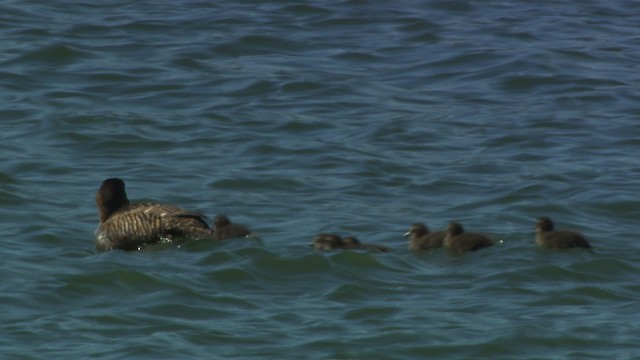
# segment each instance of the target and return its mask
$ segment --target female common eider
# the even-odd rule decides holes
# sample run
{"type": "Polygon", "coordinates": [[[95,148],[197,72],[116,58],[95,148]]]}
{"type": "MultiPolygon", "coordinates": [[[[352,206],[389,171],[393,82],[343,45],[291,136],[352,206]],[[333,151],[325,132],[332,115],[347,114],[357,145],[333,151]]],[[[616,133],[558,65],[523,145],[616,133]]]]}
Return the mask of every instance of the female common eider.
{"type": "Polygon", "coordinates": [[[187,238],[201,238],[208,237],[210,233],[210,228],[201,214],[187,211],[171,205],[158,203],[130,203],[127,197],[124,182],[118,178],[105,179],[96,195],[96,201],[99,217],[99,224],[96,230],[96,248],[101,251],[107,251],[115,249],[128,250],[126,251],[136,250],[147,244],[176,241],[187,238]]]}
{"type": "Polygon", "coordinates": [[[464,228],[460,223],[452,222],[448,226],[443,243],[443,246],[456,253],[459,253],[478,250],[483,248],[493,246],[493,241],[485,235],[476,233],[470,233],[464,232],[464,228]]]}
{"type": "Polygon", "coordinates": [[[409,244],[409,249],[415,251],[433,249],[442,247],[445,235],[444,231],[429,232],[428,227],[422,223],[414,223],[409,230],[402,236],[409,236],[410,239],[409,244]]]}
{"type": "Polygon", "coordinates": [[[537,245],[544,247],[559,249],[566,249],[575,247],[584,248],[591,248],[591,246],[585,237],[581,233],[565,230],[554,230],[554,222],[548,217],[541,217],[536,224],[536,232],[535,241],[537,245]]]}

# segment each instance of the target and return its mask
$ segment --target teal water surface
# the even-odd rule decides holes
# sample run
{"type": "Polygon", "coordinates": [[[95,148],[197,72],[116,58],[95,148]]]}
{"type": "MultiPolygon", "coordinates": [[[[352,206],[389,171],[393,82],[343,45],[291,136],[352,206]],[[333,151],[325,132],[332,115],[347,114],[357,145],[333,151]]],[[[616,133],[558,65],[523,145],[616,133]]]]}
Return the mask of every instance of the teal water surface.
{"type": "Polygon", "coordinates": [[[0,263],[1,357],[11,359],[89,358],[390,359],[639,359],[640,246],[637,242],[640,176],[640,87],[638,25],[640,5],[625,1],[553,2],[400,1],[387,4],[373,1],[240,2],[107,0],[98,2],[56,1],[7,1],[0,4],[0,151],[0,237],[4,244],[0,263]],[[123,178],[133,201],[158,200],[214,216],[220,212],[250,226],[260,237],[218,243],[194,242],[178,247],[164,245],[137,252],[96,252],[93,233],[98,221],[93,197],[103,179],[115,176],[123,178]],[[457,257],[442,251],[411,253],[402,234],[419,220],[438,230],[454,219],[495,239],[497,246],[457,257]],[[579,229],[592,241],[594,251],[552,251],[537,249],[533,243],[535,218],[550,215],[560,228],[579,229]],[[308,244],[317,232],[356,234],[361,240],[391,247],[391,253],[310,250],[308,244]]]}

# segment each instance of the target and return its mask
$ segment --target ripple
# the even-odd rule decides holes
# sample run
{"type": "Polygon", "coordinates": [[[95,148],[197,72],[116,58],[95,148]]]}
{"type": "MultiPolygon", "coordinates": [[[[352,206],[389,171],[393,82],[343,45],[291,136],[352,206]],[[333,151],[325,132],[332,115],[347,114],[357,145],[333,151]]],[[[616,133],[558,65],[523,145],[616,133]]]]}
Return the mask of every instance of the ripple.
{"type": "Polygon", "coordinates": [[[10,357],[125,358],[210,357],[213,343],[217,357],[270,358],[290,357],[292,347],[312,358],[595,358],[630,358],[636,347],[637,248],[638,108],[636,23],[632,6],[601,2],[532,4],[410,1],[390,4],[356,1],[297,4],[219,3],[185,0],[154,7],[118,0],[78,2],[71,6],[45,2],[0,3],[0,64],[4,167],[0,173],[4,249],[2,259],[3,353],[10,357]],[[126,177],[132,199],[158,199],[196,209],[227,213],[255,229],[261,238],[216,243],[203,241],[153,247],[137,252],[97,253],[92,240],[96,221],[94,194],[102,179],[113,176],[126,177]],[[443,250],[411,253],[401,235],[416,219],[439,229],[454,218],[501,241],[488,250],[456,257],[443,250]],[[594,241],[594,251],[549,251],[534,247],[532,225],[541,214],[582,230],[594,241]],[[365,241],[389,246],[393,252],[343,251],[315,252],[306,245],[321,230],[357,235],[365,241]]]}
{"type": "Polygon", "coordinates": [[[22,55],[5,62],[5,65],[21,64],[23,67],[26,64],[51,65],[66,65],[85,59],[91,58],[92,54],[89,52],[80,50],[74,46],[62,44],[57,44],[40,47],[39,49],[29,51],[22,55]]]}
{"type": "Polygon", "coordinates": [[[253,56],[267,54],[274,52],[293,52],[304,47],[303,43],[283,38],[275,37],[264,35],[248,35],[226,42],[215,47],[214,51],[220,55],[229,56],[253,56]]]}

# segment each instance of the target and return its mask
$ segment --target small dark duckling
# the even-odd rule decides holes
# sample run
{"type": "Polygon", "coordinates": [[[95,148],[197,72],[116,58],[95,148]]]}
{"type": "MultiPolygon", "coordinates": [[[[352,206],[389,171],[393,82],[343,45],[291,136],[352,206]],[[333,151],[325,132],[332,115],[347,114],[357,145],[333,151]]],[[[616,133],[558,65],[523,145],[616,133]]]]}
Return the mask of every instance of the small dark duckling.
{"type": "Polygon", "coordinates": [[[339,236],[335,234],[328,234],[322,233],[317,235],[309,245],[314,247],[317,250],[330,250],[335,249],[344,248],[345,245],[343,239],[339,236]]]}
{"type": "Polygon", "coordinates": [[[125,190],[125,184],[120,178],[109,178],[102,183],[96,195],[96,204],[99,216],[99,224],[96,230],[96,248],[101,251],[107,251],[117,249],[130,251],[139,249],[146,244],[169,242],[185,237],[194,239],[207,237],[210,232],[209,226],[201,213],[187,211],[172,205],[151,202],[145,203],[130,203],[125,190]]]}
{"type": "Polygon", "coordinates": [[[349,249],[366,249],[375,250],[381,252],[389,252],[391,249],[382,246],[361,243],[355,236],[348,236],[343,239],[340,235],[323,233],[317,235],[309,246],[313,246],[317,250],[349,249]]]}
{"type": "Polygon", "coordinates": [[[444,231],[429,232],[428,227],[422,223],[414,223],[409,230],[402,236],[409,236],[410,239],[409,244],[409,249],[415,251],[433,249],[442,247],[445,235],[444,231]]]}
{"type": "Polygon", "coordinates": [[[246,237],[251,235],[251,231],[246,227],[244,225],[232,223],[228,217],[224,215],[216,215],[213,220],[213,227],[211,231],[211,236],[214,240],[219,241],[227,239],[246,237]]]}
{"type": "Polygon", "coordinates": [[[345,245],[345,249],[368,249],[377,251],[382,252],[388,252],[391,250],[386,247],[373,244],[362,243],[354,236],[348,236],[343,238],[343,241],[345,245]]]}
{"type": "Polygon", "coordinates": [[[581,234],[577,232],[565,230],[554,230],[554,222],[548,217],[540,217],[535,225],[536,231],[535,241],[537,245],[549,248],[560,249],[565,249],[577,247],[578,248],[591,248],[591,246],[587,239],[581,234]]]}
{"type": "Polygon", "coordinates": [[[478,250],[483,248],[493,246],[493,241],[485,235],[477,233],[470,233],[464,232],[464,228],[460,223],[452,222],[448,226],[443,243],[443,246],[456,253],[459,253],[478,250]]]}

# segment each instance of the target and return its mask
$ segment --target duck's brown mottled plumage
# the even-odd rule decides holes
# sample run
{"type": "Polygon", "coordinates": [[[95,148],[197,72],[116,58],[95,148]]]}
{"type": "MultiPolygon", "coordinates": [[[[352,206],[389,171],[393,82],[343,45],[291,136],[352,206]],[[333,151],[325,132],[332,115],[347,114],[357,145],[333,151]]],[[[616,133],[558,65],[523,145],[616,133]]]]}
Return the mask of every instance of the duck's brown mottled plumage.
{"type": "Polygon", "coordinates": [[[537,245],[550,248],[561,249],[565,249],[577,247],[582,248],[591,248],[591,246],[587,239],[581,234],[577,232],[565,230],[555,230],[553,221],[548,217],[541,217],[536,224],[536,234],[535,241],[537,245]]]}
{"type": "Polygon", "coordinates": [[[201,214],[187,211],[171,205],[151,202],[131,204],[127,197],[124,181],[117,178],[110,178],[103,182],[96,195],[96,203],[100,221],[96,233],[96,246],[98,250],[105,251],[116,249],[127,250],[135,250],[147,244],[169,241],[180,238],[197,238],[209,236],[210,231],[209,227],[201,214]]]}
{"type": "Polygon", "coordinates": [[[442,247],[445,235],[444,231],[429,232],[428,227],[422,223],[414,223],[409,230],[402,236],[409,236],[410,239],[409,244],[409,249],[415,251],[433,249],[442,247]]]}
{"type": "Polygon", "coordinates": [[[214,219],[213,223],[214,223],[213,229],[211,231],[211,238],[217,241],[228,239],[246,237],[251,235],[251,231],[246,227],[244,225],[232,223],[228,217],[224,215],[217,215],[214,219]]]}
{"type": "Polygon", "coordinates": [[[387,252],[391,250],[387,247],[370,244],[361,243],[355,236],[348,236],[343,238],[339,235],[322,233],[317,235],[313,240],[311,244],[315,249],[320,250],[347,249],[367,249],[382,252],[387,252]]]}
{"type": "Polygon", "coordinates": [[[456,253],[459,253],[478,250],[483,248],[492,246],[493,242],[490,238],[482,234],[465,232],[463,226],[458,223],[454,222],[449,224],[445,236],[443,243],[443,246],[456,253]]]}

